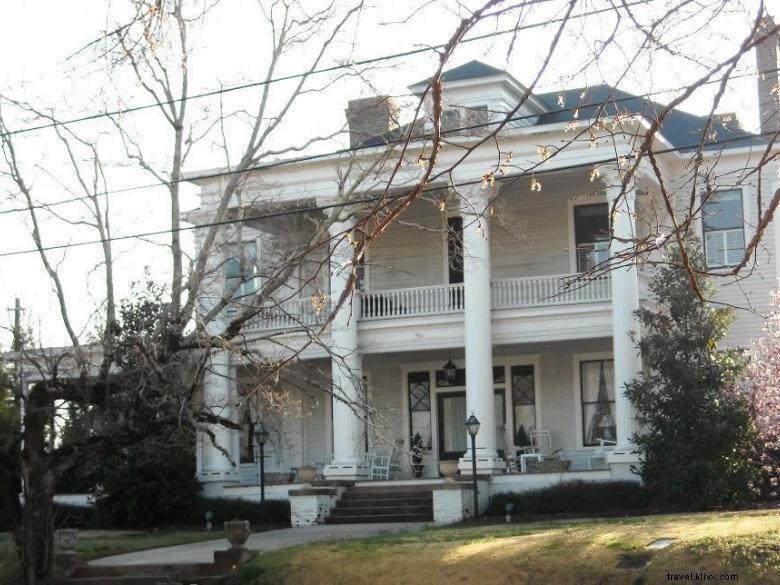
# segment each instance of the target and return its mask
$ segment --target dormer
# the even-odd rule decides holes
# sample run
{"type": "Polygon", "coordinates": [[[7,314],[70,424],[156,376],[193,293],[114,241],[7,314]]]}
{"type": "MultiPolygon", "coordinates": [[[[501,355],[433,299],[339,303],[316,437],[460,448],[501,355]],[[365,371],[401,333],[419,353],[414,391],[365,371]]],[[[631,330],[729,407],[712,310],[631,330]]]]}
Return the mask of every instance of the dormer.
{"type": "MultiPolygon", "coordinates": [[[[443,72],[442,77],[442,87],[443,105],[442,126],[445,131],[454,128],[471,127],[490,122],[497,122],[516,107],[527,89],[514,78],[510,73],[475,60],[443,72]]],[[[539,115],[546,111],[545,104],[532,95],[513,117],[518,119],[509,123],[508,127],[530,126],[536,124],[539,115]]],[[[430,83],[430,79],[426,79],[409,86],[410,91],[417,96],[422,95],[430,83]]],[[[430,116],[430,91],[426,97],[426,110],[430,116]]],[[[479,128],[473,128],[474,132],[467,131],[463,133],[479,133],[479,128]]]]}

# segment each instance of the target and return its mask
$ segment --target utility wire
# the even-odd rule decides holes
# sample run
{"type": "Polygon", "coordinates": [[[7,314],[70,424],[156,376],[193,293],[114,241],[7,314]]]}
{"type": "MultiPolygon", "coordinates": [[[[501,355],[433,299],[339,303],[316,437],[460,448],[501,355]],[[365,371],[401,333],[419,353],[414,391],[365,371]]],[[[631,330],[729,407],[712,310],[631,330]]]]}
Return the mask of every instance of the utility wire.
{"type": "MultiPolygon", "coordinates": [[[[0,257],[7,257],[85,246],[102,244],[106,241],[118,241],[169,234],[175,232],[184,232],[203,228],[243,223],[251,221],[296,215],[304,213],[347,207],[380,201],[384,199],[390,201],[405,197],[404,193],[395,195],[381,195],[365,197],[347,202],[310,206],[253,215],[235,219],[230,219],[187,226],[181,226],[176,229],[168,229],[130,234],[97,240],[93,240],[64,244],[60,244],[31,249],[1,252],[0,257]]],[[[507,181],[533,175],[539,175],[583,168],[591,168],[618,161],[618,156],[559,167],[504,175],[499,181],[507,181]]],[[[774,131],[754,135],[731,137],[710,142],[705,145],[709,147],[732,142],[765,138],[777,135],[774,131]]],[[[652,151],[655,155],[692,150],[700,146],[700,141],[691,144],[652,151]]],[[[446,186],[459,187],[482,184],[482,179],[453,183],[446,186]]],[[[424,188],[422,192],[431,192],[443,189],[442,185],[431,185],[424,188]]],[[[628,160],[636,158],[631,155],[624,158],[628,160]]]]}
{"type": "MultiPolygon", "coordinates": [[[[218,171],[200,174],[196,177],[190,177],[164,182],[154,182],[117,189],[99,191],[87,196],[80,196],[51,202],[0,210],[0,215],[30,211],[36,209],[46,209],[85,200],[94,197],[114,195],[150,188],[224,177],[233,175],[265,170],[327,158],[385,146],[391,146],[405,142],[406,137],[395,139],[389,139],[381,144],[366,144],[355,147],[338,149],[327,152],[251,166],[243,169],[218,171]]],[[[629,95],[600,102],[578,104],[574,106],[545,111],[540,114],[526,114],[513,117],[507,123],[526,120],[545,115],[573,112],[587,108],[597,108],[634,100],[648,99],[650,97],[684,90],[689,86],[679,86],[675,88],[652,91],[639,95],[629,95]]],[[[456,134],[463,131],[479,129],[496,125],[498,121],[485,122],[441,131],[443,136],[456,134]]],[[[757,76],[759,72],[752,72],[730,76],[730,80],[757,76]]],[[[703,82],[701,86],[719,83],[723,81],[719,78],[703,82]]],[[[425,140],[431,138],[431,133],[415,137],[414,140],[425,140]]],[[[780,70],[775,69],[763,73],[780,70]]]]}
{"type": "MultiPolygon", "coordinates": [[[[65,126],[93,120],[141,111],[167,105],[180,104],[189,100],[206,98],[238,91],[335,71],[372,64],[438,50],[446,47],[446,42],[437,45],[421,47],[401,52],[334,65],[306,72],[297,73],[266,80],[252,82],[203,92],[184,97],[171,99],[82,116],[61,121],[56,121],[5,132],[6,137],[55,127],[65,126]]],[[[508,29],[487,33],[462,40],[460,44],[483,40],[564,21],[565,17],[537,22],[508,29]]],[[[617,12],[621,7],[610,6],[571,16],[567,20],[583,18],[609,12],[617,12]]],[[[511,8],[516,9],[531,5],[545,3],[553,0],[529,0],[511,8]]],[[[628,8],[653,2],[657,0],[635,0],[624,5],[628,8]]]]}

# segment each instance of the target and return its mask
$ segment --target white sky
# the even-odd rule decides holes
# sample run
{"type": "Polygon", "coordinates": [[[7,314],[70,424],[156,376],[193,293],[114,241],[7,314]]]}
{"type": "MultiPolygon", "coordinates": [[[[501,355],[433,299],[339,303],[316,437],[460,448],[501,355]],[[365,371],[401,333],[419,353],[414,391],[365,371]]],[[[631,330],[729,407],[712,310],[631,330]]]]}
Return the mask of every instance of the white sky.
{"type": "MultiPolygon", "coordinates": [[[[105,76],[104,61],[92,61],[93,52],[67,58],[114,24],[124,1],[71,0],[4,0],[0,22],[0,93],[56,112],[61,119],[127,104],[148,103],[149,98],[124,75],[105,76]]],[[[223,0],[191,38],[192,93],[263,78],[269,40],[263,29],[258,4],[268,5],[267,0],[223,0]]],[[[428,4],[408,0],[375,0],[324,61],[327,65],[345,58],[364,59],[446,41],[457,23],[456,1],[442,0],[428,4]],[[408,22],[397,22],[413,13],[408,22]]],[[[25,319],[45,345],[66,343],[55,300],[37,254],[0,257],[0,325],[9,325],[13,316],[5,310],[18,295],[27,309],[25,319]]],[[[576,34],[592,40],[605,37],[615,20],[611,14],[574,21],[540,86],[540,91],[605,82],[616,83],[638,41],[636,34],[618,34],[621,50],[609,49],[597,66],[568,81],[586,54],[587,43],[576,34]]],[[[304,98],[291,114],[273,146],[284,147],[302,143],[313,134],[324,134],[341,126],[347,100],[371,93],[364,81],[354,79],[328,84],[322,75],[311,82],[327,88],[304,98]]],[[[72,197],[73,179],[51,129],[21,135],[16,145],[37,198],[50,202],[72,197]]],[[[531,79],[556,25],[520,32],[511,55],[507,58],[509,36],[461,45],[451,61],[450,67],[475,59],[506,69],[525,84],[531,79]]],[[[95,330],[90,315],[101,301],[100,270],[93,270],[99,259],[99,245],[52,253],[52,259],[59,264],[77,329],[95,330]]],[[[749,25],[745,10],[754,15],[758,0],[729,1],[730,14],[723,14],[695,35],[689,29],[679,33],[676,47],[707,65],[730,53],[749,25]]],[[[110,195],[114,236],[166,228],[166,193],[154,187],[110,195]]],[[[656,53],[636,64],[619,84],[622,89],[638,93],[681,87],[697,76],[693,60],[656,53]]],[[[131,282],[142,279],[145,266],[157,280],[167,276],[167,251],[159,245],[165,238],[116,242],[118,289],[126,294],[131,282]]],[[[437,56],[432,52],[392,61],[370,75],[371,82],[382,93],[404,96],[407,85],[429,76],[437,65],[437,56]]],[[[157,111],[126,115],[122,121],[134,129],[155,163],[167,161],[166,130],[157,111]]],[[[757,118],[754,77],[731,83],[719,111],[735,111],[746,127],[755,130],[757,118]]],[[[26,213],[0,214],[0,253],[33,247],[26,213]]],[[[96,239],[95,233],[48,216],[44,221],[44,240],[48,245],[96,239]]],[[[104,121],[74,125],[74,130],[99,140],[105,161],[119,163],[122,151],[110,126],[104,121]]],[[[130,169],[111,166],[109,191],[155,182],[149,176],[130,169]]],[[[194,151],[187,170],[221,166],[225,160],[208,140],[194,151]]],[[[543,22],[560,14],[565,0],[551,0],[526,12],[524,23],[543,22]]],[[[223,103],[226,110],[255,106],[259,88],[229,94],[223,103]]],[[[299,72],[310,45],[281,62],[279,76],[299,72]]],[[[706,88],[686,103],[684,110],[705,113],[714,88],[706,88]]],[[[634,9],[639,18],[661,13],[676,1],[655,0],[634,9]]],[[[518,15],[484,23],[474,34],[512,27],[518,15]]],[[[0,179],[0,211],[18,207],[23,203],[8,198],[9,185],[0,179]]],[[[83,206],[72,204],[57,208],[70,220],[83,218],[83,206]]],[[[208,107],[212,115],[220,105],[216,99],[193,101],[193,110],[208,107]]],[[[606,6],[605,0],[581,2],[575,13],[606,6]]],[[[737,72],[754,72],[754,59],[751,54],[741,62],[737,72]]],[[[229,139],[239,145],[243,129],[234,125],[229,139]]],[[[708,21],[701,10],[688,24],[690,28],[708,21]]],[[[780,0],[767,1],[769,12],[780,15],[780,0]]],[[[0,351],[9,345],[10,334],[0,330],[0,351]]],[[[187,206],[197,206],[194,188],[188,188],[187,206]]],[[[675,93],[653,96],[658,101],[668,101],[675,93]]],[[[308,7],[320,0],[304,0],[300,4],[308,7]]],[[[340,145],[333,143],[318,147],[323,151],[340,145]]],[[[19,128],[28,124],[23,120],[11,120],[19,128]]]]}

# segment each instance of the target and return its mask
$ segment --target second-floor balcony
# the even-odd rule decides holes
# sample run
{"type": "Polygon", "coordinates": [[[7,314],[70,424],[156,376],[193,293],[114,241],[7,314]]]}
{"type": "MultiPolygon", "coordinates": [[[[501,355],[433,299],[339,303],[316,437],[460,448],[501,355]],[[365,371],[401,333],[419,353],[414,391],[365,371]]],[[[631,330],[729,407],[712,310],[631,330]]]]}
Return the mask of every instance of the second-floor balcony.
{"type": "MultiPolygon", "coordinates": [[[[543,276],[493,280],[491,284],[491,302],[493,311],[500,310],[601,303],[609,302],[611,298],[611,287],[609,274],[590,279],[577,279],[577,275],[549,275],[543,276]]],[[[463,311],[467,302],[463,284],[459,283],[363,292],[359,293],[359,321],[375,321],[391,319],[404,319],[458,313],[463,311]]],[[[245,331],[291,330],[322,325],[327,315],[327,307],[316,307],[311,298],[287,300],[260,314],[249,322],[245,331]]]]}

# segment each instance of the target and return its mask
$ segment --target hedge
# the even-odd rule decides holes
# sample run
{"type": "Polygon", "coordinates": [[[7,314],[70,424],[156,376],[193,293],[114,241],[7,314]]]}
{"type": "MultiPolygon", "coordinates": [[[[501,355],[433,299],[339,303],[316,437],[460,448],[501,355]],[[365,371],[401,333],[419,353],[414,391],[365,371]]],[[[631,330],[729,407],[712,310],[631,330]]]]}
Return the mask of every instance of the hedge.
{"type": "Polygon", "coordinates": [[[585,514],[589,515],[610,514],[648,510],[652,501],[646,489],[639,482],[629,481],[595,482],[571,481],[544,488],[518,493],[498,494],[492,497],[486,515],[491,516],[503,516],[507,513],[506,504],[512,504],[511,515],[516,516],[528,516],[548,514],[585,514]]]}

